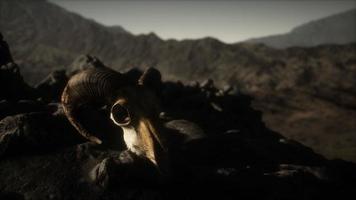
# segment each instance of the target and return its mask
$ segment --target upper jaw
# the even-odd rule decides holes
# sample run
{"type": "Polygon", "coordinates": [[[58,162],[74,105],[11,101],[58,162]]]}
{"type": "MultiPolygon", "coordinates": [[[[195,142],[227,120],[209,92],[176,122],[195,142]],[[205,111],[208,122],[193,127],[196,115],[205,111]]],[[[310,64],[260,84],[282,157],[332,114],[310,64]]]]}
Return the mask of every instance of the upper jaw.
{"type": "Polygon", "coordinates": [[[128,149],[136,155],[145,157],[149,160],[159,169],[164,168],[166,162],[167,156],[167,149],[164,143],[161,132],[158,131],[157,125],[153,125],[151,121],[147,119],[138,120],[135,126],[128,126],[122,127],[124,135],[124,140],[128,149]]]}

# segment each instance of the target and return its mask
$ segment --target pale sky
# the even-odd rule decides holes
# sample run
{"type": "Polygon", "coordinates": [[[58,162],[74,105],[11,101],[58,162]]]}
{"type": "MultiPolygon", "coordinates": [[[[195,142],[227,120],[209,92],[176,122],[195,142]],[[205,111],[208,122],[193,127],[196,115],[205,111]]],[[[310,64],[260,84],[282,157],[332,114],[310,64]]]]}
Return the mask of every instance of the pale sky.
{"type": "Polygon", "coordinates": [[[356,0],[263,0],[222,0],[218,1],[204,0],[127,0],[49,0],[67,9],[105,25],[119,25],[128,31],[134,34],[139,34],[153,32],[163,39],[194,39],[208,36],[216,38],[227,43],[232,43],[245,40],[250,38],[283,33],[287,32],[297,25],[344,11],[356,8],[356,0]]]}

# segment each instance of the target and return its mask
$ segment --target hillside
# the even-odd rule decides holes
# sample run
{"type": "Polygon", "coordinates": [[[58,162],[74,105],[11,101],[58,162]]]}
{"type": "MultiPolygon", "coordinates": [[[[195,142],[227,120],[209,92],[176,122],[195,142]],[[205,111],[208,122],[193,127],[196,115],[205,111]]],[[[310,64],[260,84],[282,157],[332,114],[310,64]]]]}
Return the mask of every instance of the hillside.
{"type": "Polygon", "coordinates": [[[289,33],[277,35],[268,36],[260,38],[255,38],[245,41],[251,43],[262,43],[268,46],[278,48],[284,48],[291,47],[295,46],[306,47],[314,46],[324,44],[347,44],[352,42],[356,42],[356,9],[355,9],[327,17],[317,20],[298,26],[290,31],[289,33]]]}
{"type": "Polygon", "coordinates": [[[334,45],[325,45],[309,48],[295,47],[282,50],[270,48],[264,45],[243,43],[231,45],[225,44],[213,38],[205,38],[197,40],[185,40],[181,41],[171,40],[164,41],[154,34],[142,35],[133,35],[119,27],[106,27],[93,21],[84,18],[45,1],[33,1],[17,0],[13,1],[0,1],[0,29],[11,47],[13,57],[18,64],[25,80],[33,86],[55,69],[70,69],[76,57],[82,54],[95,55],[108,66],[120,71],[125,71],[134,67],[144,68],[154,66],[159,69],[167,80],[202,81],[212,78],[217,86],[227,88],[231,85],[237,93],[241,92],[249,94],[255,98],[254,105],[263,111],[264,119],[269,127],[280,132],[284,135],[298,140],[331,158],[342,158],[355,161],[356,155],[356,122],[356,86],[356,44],[334,45]]]}

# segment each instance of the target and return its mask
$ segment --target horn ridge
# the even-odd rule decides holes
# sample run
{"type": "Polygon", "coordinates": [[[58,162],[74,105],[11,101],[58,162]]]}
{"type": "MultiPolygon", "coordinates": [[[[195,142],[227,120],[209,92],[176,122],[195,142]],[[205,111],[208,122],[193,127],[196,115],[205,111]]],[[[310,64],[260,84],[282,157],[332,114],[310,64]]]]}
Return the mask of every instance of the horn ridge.
{"type": "Polygon", "coordinates": [[[81,120],[78,116],[78,114],[84,105],[89,105],[89,107],[93,107],[97,106],[97,103],[102,104],[112,104],[109,102],[115,94],[114,94],[125,82],[123,75],[115,71],[108,68],[95,68],[91,69],[84,70],[74,75],[68,82],[62,94],[62,103],[64,112],[70,122],[82,136],[93,142],[100,144],[101,140],[94,136],[90,131],[85,128],[81,120]]]}

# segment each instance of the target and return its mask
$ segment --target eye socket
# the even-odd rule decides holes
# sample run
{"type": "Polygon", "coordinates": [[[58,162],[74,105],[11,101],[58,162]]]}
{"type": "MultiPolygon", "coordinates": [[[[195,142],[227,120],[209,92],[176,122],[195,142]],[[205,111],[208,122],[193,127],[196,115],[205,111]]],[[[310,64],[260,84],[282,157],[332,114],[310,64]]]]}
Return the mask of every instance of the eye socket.
{"type": "Polygon", "coordinates": [[[112,106],[111,111],[111,118],[116,124],[121,126],[123,125],[127,125],[129,124],[131,120],[130,115],[127,109],[128,108],[126,108],[119,104],[116,104],[112,106]]]}

